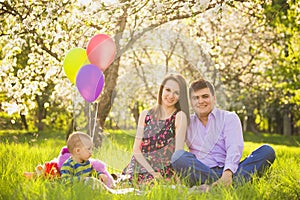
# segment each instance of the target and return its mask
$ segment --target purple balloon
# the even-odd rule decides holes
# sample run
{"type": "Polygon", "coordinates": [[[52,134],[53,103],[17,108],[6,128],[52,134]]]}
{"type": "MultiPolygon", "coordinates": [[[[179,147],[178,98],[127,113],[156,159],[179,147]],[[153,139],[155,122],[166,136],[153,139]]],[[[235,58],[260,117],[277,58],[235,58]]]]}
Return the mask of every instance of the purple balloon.
{"type": "Polygon", "coordinates": [[[81,67],[77,74],[76,79],[76,85],[81,95],[86,101],[91,102],[95,101],[99,96],[102,91],[104,84],[104,77],[103,73],[97,66],[92,64],[88,64],[81,67]]]}

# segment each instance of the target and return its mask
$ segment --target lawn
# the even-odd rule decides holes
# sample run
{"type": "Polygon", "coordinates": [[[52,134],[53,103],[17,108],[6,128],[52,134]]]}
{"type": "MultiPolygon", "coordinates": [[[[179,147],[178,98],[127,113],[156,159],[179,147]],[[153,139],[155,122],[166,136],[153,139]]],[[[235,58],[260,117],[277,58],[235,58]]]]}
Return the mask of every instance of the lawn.
{"type": "MultiPolygon", "coordinates": [[[[38,164],[49,161],[58,156],[60,149],[65,143],[65,133],[55,132],[31,133],[14,131],[0,131],[0,199],[81,199],[186,199],[293,199],[300,199],[300,172],[299,168],[300,158],[300,137],[286,137],[279,135],[269,135],[267,134],[255,135],[251,133],[245,133],[245,146],[244,157],[256,148],[265,143],[267,143],[274,147],[277,157],[274,163],[266,175],[259,179],[255,177],[252,183],[247,183],[242,186],[229,188],[219,187],[213,188],[209,193],[191,192],[188,187],[170,182],[164,182],[156,183],[153,187],[144,188],[141,194],[131,193],[123,195],[118,195],[112,194],[102,189],[94,189],[88,186],[81,184],[77,184],[70,186],[63,185],[59,180],[52,180],[40,178],[35,180],[28,180],[22,175],[26,171],[33,171],[38,164]]],[[[118,131],[106,130],[107,133],[103,139],[103,144],[101,148],[95,149],[93,157],[100,159],[106,163],[111,173],[120,173],[129,161],[131,157],[131,151],[134,139],[134,131],[118,131]]]]}

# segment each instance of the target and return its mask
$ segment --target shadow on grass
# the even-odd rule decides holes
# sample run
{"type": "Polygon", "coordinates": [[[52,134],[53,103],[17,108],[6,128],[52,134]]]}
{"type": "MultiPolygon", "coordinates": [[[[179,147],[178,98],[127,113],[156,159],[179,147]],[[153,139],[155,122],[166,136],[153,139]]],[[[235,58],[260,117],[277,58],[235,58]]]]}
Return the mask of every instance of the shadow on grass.
{"type": "MultiPolygon", "coordinates": [[[[245,132],[244,134],[244,138],[245,142],[261,143],[265,143],[279,145],[284,145],[294,147],[300,147],[300,136],[285,136],[277,134],[269,134],[265,133],[259,134],[257,135],[251,132],[245,132]]],[[[127,149],[131,149],[133,145],[135,137],[135,130],[108,130],[105,132],[110,133],[106,136],[110,139],[115,142],[119,145],[127,149]]]]}
{"type": "Polygon", "coordinates": [[[0,133],[0,142],[3,143],[7,142],[10,143],[15,142],[13,143],[18,143],[41,144],[48,140],[49,139],[61,140],[65,141],[66,134],[64,132],[54,131],[49,130],[40,132],[34,131],[13,130],[12,130],[1,130],[0,133]]]}
{"type": "Polygon", "coordinates": [[[132,149],[135,138],[135,130],[105,130],[104,132],[108,133],[106,136],[108,139],[117,144],[123,149],[130,150],[132,149]]]}
{"type": "Polygon", "coordinates": [[[245,132],[244,135],[244,141],[247,142],[262,143],[266,143],[278,145],[283,145],[296,147],[300,147],[300,136],[287,136],[276,134],[266,134],[268,133],[255,134],[251,132],[245,132]]]}
{"type": "MultiPolygon", "coordinates": [[[[38,143],[38,144],[42,143],[46,140],[55,138],[56,140],[60,140],[65,141],[66,135],[65,131],[54,131],[50,130],[39,132],[35,131],[9,130],[0,130],[0,143],[6,142],[11,143],[11,142],[22,143],[38,143]]],[[[300,136],[285,136],[277,134],[266,134],[268,133],[255,134],[251,132],[244,132],[244,138],[245,142],[263,143],[267,143],[271,144],[291,146],[296,147],[300,147],[300,136]]],[[[135,137],[135,130],[106,130],[103,132],[108,133],[103,137],[106,137],[122,147],[126,149],[131,149],[133,145],[135,137]]]]}

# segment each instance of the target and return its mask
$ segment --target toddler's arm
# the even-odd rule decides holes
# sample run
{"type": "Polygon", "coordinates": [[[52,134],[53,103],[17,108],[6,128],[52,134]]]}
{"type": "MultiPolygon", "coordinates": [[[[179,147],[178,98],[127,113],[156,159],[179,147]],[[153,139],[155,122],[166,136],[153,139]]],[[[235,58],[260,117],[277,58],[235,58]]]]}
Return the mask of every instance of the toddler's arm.
{"type": "Polygon", "coordinates": [[[114,180],[110,173],[107,171],[105,163],[100,160],[91,158],[92,159],[89,159],[93,167],[97,172],[102,172],[105,176],[106,174],[107,179],[107,183],[105,183],[107,186],[111,188],[115,186],[114,180]]]}

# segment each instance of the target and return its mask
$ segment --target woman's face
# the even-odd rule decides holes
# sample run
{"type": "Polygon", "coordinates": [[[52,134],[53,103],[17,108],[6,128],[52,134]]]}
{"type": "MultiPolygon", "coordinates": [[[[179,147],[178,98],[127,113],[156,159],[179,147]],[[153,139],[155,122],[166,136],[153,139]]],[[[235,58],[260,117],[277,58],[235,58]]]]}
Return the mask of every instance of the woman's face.
{"type": "Polygon", "coordinates": [[[176,81],[169,79],[171,80],[166,81],[166,82],[163,89],[162,94],[162,105],[164,105],[168,107],[173,106],[178,102],[180,95],[180,89],[179,85],[176,81]]]}

